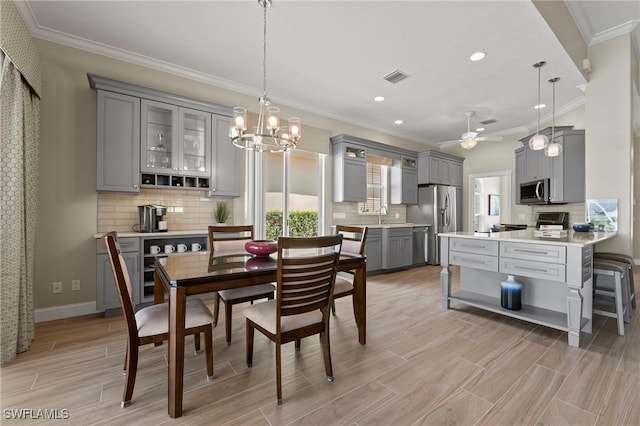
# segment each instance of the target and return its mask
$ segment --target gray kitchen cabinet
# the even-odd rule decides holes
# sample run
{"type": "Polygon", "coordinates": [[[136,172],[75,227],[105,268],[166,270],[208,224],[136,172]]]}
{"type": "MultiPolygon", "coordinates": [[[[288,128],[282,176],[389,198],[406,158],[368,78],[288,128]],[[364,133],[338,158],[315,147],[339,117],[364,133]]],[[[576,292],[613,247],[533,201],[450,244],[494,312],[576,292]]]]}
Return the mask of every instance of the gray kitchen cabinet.
{"type": "Polygon", "coordinates": [[[151,187],[166,186],[185,188],[209,189],[211,176],[211,148],[212,144],[211,127],[211,113],[178,106],[162,102],[142,99],[141,104],[141,155],[142,185],[151,187]]]}
{"type": "Polygon", "coordinates": [[[97,173],[96,190],[104,191],[139,192],[140,188],[140,99],[132,96],[102,90],[98,90],[97,97],[97,173]]]}
{"type": "Polygon", "coordinates": [[[363,202],[367,200],[367,149],[363,146],[347,142],[333,143],[333,202],[363,202]]]}
{"type": "Polygon", "coordinates": [[[522,147],[515,150],[515,165],[516,187],[516,200],[520,201],[520,183],[524,183],[527,182],[525,174],[525,149],[526,148],[522,147]]]}
{"type": "MultiPolygon", "coordinates": [[[[98,91],[98,132],[97,139],[98,153],[97,190],[138,192],[140,186],[151,188],[172,188],[210,190],[214,164],[220,163],[222,168],[231,163],[228,157],[212,158],[213,138],[212,117],[232,117],[232,108],[88,74],[90,86],[98,91]]],[[[216,134],[217,138],[228,140],[228,130],[223,136],[216,134]]],[[[233,195],[235,191],[229,190],[229,195],[233,195]]]]}
{"type": "Polygon", "coordinates": [[[402,155],[400,160],[395,160],[391,172],[391,189],[390,200],[391,204],[417,204],[417,158],[402,155]]]}
{"type": "Polygon", "coordinates": [[[436,184],[458,186],[462,186],[463,174],[462,166],[464,158],[450,155],[434,151],[426,151],[418,154],[418,184],[436,184]]]}
{"type": "MultiPolygon", "coordinates": [[[[107,311],[121,308],[119,297],[106,248],[104,247],[101,239],[96,239],[96,268],[97,272],[96,291],[96,311],[107,311]]],[[[136,303],[140,300],[140,242],[139,238],[120,238],[118,242],[124,259],[132,286],[133,298],[136,303]]]]}
{"type": "Polygon", "coordinates": [[[551,177],[551,158],[545,155],[544,150],[531,150],[527,145],[524,148],[526,152],[525,157],[525,161],[524,178],[526,182],[549,178],[551,177]]]}
{"type": "Polygon", "coordinates": [[[212,132],[214,139],[212,149],[214,153],[211,167],[212,175],[211,191],[216,195],[225,196],[240,196],[242,185],[242,162],[241,151],[232,144],[228,137],[231,118],[214,114],[212,117],[212,132]]]}
{"type": "Polygon", "coordinates": [[[399,228],[382,228],[382,268],[386,270],[395,269],[411,266],[413,261],[413,228],[397,227],[399,228]]]}
{"type": "Polygon", "coordinates": [[[378,228],[369,228],[368,230],[367,239],[365,247],[365,253],[367,257],[366,261],[367,265],[367,272],[373,272],[382,270],[382,229],[378,228]]]}
{"type": "MultiPolygon", "coordinates": [[[[562,153],[556,157],[547,157],[542,150],[533,151],[528,148],[528,140],[533,135],[520,139],[524,146],[515,150],[516,200],[520,201],[520,184],[540,179],[549,178],[551,183],[550,201],[554,203],[585,202],[585,165],[584,130],[573,130],[571,125],[570,126],[556,127],[554,141],[561,144],[563,148],[562,153]]],[[[540,131],[540,133],[551,137],[551,127],[540,131]]]]}

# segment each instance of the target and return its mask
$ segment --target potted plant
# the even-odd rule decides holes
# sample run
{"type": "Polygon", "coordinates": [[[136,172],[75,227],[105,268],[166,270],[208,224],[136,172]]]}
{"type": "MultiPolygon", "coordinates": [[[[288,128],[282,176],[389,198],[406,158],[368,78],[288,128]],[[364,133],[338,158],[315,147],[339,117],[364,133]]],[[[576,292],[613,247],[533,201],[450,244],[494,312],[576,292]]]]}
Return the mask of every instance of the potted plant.
{"type": "Polygon", "coordinates": [[[216,206],[216,208],[214,212],[214,217],[217,223],[222,224],[226,223],[227,220],[229,215],[229,210],[228,205],[224,202],[218,202],[216,206]]]}

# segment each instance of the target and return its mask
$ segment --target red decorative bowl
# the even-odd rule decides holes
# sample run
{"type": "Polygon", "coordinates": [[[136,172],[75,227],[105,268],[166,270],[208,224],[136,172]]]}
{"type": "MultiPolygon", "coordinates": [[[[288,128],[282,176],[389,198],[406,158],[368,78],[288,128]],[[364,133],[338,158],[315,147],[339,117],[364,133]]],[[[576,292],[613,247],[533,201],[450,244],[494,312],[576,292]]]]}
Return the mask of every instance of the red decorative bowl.
{"type": "Polygon", "coordinates": [[[245,244],[246,251],[257,256],[267,256],[277,251],[278,245],[277,241],[269,240],[253,240],[255,241],[250,241],[245,244]]]}

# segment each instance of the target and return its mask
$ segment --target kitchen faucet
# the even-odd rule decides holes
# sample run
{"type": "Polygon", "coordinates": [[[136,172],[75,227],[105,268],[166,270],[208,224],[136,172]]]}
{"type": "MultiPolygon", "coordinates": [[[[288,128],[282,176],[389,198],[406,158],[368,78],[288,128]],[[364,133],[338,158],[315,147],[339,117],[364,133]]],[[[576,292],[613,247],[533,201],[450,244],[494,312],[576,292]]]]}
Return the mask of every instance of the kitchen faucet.
{"type": "Polygon", "coordinates": [[[388,215],[388,210],[387,206],[383,205],[382,205],[379,210],[379,218],[378,225],[381,225],[382,223],[382,212],[384,208],[384,214],[387,215],[388,215]]]}

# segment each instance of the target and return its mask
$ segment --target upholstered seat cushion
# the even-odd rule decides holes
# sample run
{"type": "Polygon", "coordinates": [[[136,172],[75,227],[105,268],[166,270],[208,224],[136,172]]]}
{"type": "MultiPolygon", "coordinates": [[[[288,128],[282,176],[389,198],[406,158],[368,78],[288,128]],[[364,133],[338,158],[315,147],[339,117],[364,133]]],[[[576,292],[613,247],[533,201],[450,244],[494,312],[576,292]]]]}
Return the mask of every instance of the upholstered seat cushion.
{"type": "MultiPolygon", "coordinates": [[[[168,332],[168,323],[169,307],[167,302],[146,307],[138,311],[135,315],[139,337],[144,337],[168,332]]],[[[194,298],[188,298],[186,304],[186,312],[185,329],[211,324],[213,320],[211,312],[200,299],[194,298]]]]}
{"type": "MultiPolygon", "coordinates": [[[[271,300],[266,302],[256,304],[246,308],[244,311],[244,316],[273,334],[276,334],[276,300],[271,300]]],[[[322,314],[319,309],[314,311],[297,315],[293,315],[281,317],[281,332],[286,332],[291,330],[305,327],[313,324],[322,323],[322,314]]]]}
{"type": "Polygon", "coordinates": [[[232,301],[236,299],[241,299],[249,297],[258,296],[267,293],[271,293],[275,291],[275,286],[272,284],[263,284],[259,285],[255,285],[251,286],[225,290],[221,290],[218,292],[220,297],[227,301],[232,301]]]}
{"type": "Polygon", "coordinates": [[[352,292],[353,290],[353,286],[352,282],[348,279],[337,276],[335,281],[334,292],[334,297],[338,296],[342,294],[352,292]]]}

